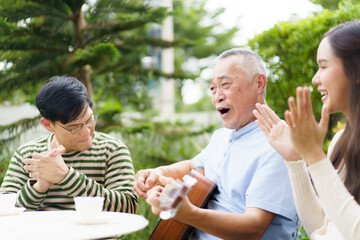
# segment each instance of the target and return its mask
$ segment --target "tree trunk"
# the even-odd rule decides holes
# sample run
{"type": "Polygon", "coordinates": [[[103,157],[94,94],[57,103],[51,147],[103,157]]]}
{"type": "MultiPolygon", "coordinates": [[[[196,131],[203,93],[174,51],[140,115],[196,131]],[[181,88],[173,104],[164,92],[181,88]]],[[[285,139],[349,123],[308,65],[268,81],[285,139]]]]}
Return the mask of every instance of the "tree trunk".
{"type": "Polygon", "coordinates": [[[87,89],[89,95],[92,100],[93,94],[93,92],[91,80],[91,76],[92,70],[90,65],[84,65],[76,75],[77,79],[82,82],[83,82],[87,89]]]}
{"type": "MultiPolygon", "coordinates": [[[[74,50],[81,48],[82,49],[86,49],[87,47],[85,43],[85,40],[83,32],[86,26],[86,23],[83,11],[80,10],[74,14],[73,19],[74,30],[76,42],[75,43],[74,50]]],[[[89,95],[92,100],[93,94],[93,92],[91,80],[91,76],[92,70],[90,65],[84,65],[86,66],[82,66],[76,75],[76,76],[80,82],[81,81],[86,87],[89,95]]]]}

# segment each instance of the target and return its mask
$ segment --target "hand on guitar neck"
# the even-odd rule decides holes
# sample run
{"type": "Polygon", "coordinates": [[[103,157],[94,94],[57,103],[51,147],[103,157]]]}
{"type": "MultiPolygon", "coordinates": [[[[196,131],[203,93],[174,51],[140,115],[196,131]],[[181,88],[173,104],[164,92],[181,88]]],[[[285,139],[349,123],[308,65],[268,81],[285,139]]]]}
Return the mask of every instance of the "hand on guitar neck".
{"type": "MultiPolygon", "coordinates": [[[[212,193],[216,189],[216,184],[211,181],[197,171],[192,170],[189,175],[198,181],[192,186],[190,191],[187,196],[182,197],[181,205],[174,219],[167,220],[160,220],[157,226],[153,232],[150,238],[152,240],[158,240],[162,239],[167,240],[186,239],[191,232],[193,228],[187,225],[176,220],[175,219],[181,219],[183,215],[187,215],[191,214],[192,209],[198,207],[205,208],[212,193]]],[[[147,202],[152,206],[152,210],[154,214],[159,215],[164,209],[160,208],[159,198],[164,188],[160,186],[157,186],[150,190],[149,189],[147,202]]],[[[173,183],[175,180],[168,178],[164,177],[160,177],[159,180],[163,184],[173,183]]]]}
{"type": "Polygon", "coordinates": [[[165,186],[164,188],[160,187],[156,187],[150,190],[148,194],[149,194],[148,203],[154,207],[154,211],[157,214],[159,210],[155,208],[159,208],[161,210],[159,215],[161,218],[166,220],[174,217],[176,214],[180,206],[182,201],[187,195],[191,189],[191,188],[197,181],[197,179],[188,175],[183,176],[183,181],[178,180],[180,179],[175,180],[171,178],[161,176],[159,179],[160,184],[165,186]]]}

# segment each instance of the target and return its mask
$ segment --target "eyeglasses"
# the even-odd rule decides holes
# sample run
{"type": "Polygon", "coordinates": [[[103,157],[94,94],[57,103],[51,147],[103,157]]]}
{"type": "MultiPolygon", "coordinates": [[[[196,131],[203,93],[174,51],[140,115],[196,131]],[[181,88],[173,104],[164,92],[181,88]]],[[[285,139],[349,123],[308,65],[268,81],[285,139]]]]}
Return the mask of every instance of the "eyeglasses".
{"type": "Polygon", "coordinates": [[[78,133],[82,130],[84,125],[87,125],[85,126],[89,127],[93,126],[96,122],[99,116],[96,112],[93,112],[92,116],[88,119],[86,123],[82,124],[78,124],[74,126],[74,127],[70,129],[66,128],[63,126],[55,122],[55,124],[68,131],[73,135],[77,134],[78,133]]]}

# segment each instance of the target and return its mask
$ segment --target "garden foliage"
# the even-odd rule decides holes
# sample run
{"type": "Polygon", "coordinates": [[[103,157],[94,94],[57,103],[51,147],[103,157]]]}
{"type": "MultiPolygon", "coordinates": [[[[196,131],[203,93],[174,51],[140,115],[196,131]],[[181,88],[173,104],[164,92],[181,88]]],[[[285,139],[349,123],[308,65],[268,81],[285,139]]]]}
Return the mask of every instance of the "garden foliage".
{"type": "MultiPolygon", "coordinates": [[[[7,61],[6,68],[0,72],[0,99],[5,100],[13,94],[22,94],[26,100],[33,100],[39,86],[51,76],[66,74],[78,76],[89,88],[94,88],[94,99],[97,106],[102,109],[97,129],[120,137],[129,148],[136,170],[170,164],[180,160],[192,158],[205,147],[210,135],[217,126],[203,126],[195,131],[191,123],[154,122],[152,118],[134,121],[129,126],[121,120],[122,105],[120,100],[126,95],[134,105],[145,104],[145,98],[139,98],[136,86],[146,87],[149,72],[141,68],[140,58],[148,46],[168,47],[175,44],[150,38],[146,34],[146,22],[160,22],[168,13],[162,8],[150,8],[141,1],[120,1],[98,0],[94,6],[81,14],[85,1],[21,0],[14,1],[0,0],[0,61],[7,61]],[[91,74],[92,78],[90,87],[86,72],[91,74]],[[80,19],[86,21],[86,25],[81,25],[80,19]],[[77,26],[84,26],[79,32],[77,26]]],[[[335,11],[326,10],[306,19],[282,22],[254,37],[248,44],[253,49],[264,59],[270,72],[267,90],[267,102],[282,118],[287,106],[287,98],[295,93],[296,87],[300,85],[311,85],[311,79],[317,70],[316,55],[317,47],[324,33],[332,27],[340,23],[360,18],[360,7],[347,2],[340,5],[339,9],[335,11]]],[[[146,229],[123,237],[122,239],[147,239],[159,219],[152,215],[147,204],[140,200],[139,214],[144,215],[151,223],[146,229]]],[[[0,161],[0,183],[4,175],[8,162],[13,151],[1,138],[0,145],[1,156],[0,161]]],[[[2,133],[7,131],[17,136],[20,132],[16,131],[17,126],[22,125],[26,128],[32,126],[39,119],[29,119],[0,128],[2,133]]],[[[185,45],[181,56],[192,54],[198,56],[205,56],[208,48],[198,48],[185,45]]],[[[319,117],[322,104],[320,94],[312,86],[312,97],[315,114],[319,117]]],[[[175,26],[182,27],[184,33],[191,34],[191,21],[176,22],[175,26]]],[[[233,29],[218,38],[217,41],[230,36],[235,33],[233,29]]],[[[185,43],[193,43],[197,40],[189,38],[185,43]]],[[[301,239],[307,239],[306,233],[302,232],[301,239]]],[[[199,21],[194,14],[194,22],[199,21]]],[[[206,29],[199,29],[207,34],[206,29]]],[[[228,41],[225,46],[230,46],[228,41]]],[[[179,1],[173,1],[180,5],[179,1]]]]}
{"type": "MultiPolygon", "coordinates": [[[[312,78],[315,74],[318,68],[316,60],[317,48],[321,40],[324,33],[334,26],[344,22],[360,18],[360,9],[359,5],[353,5],[349,2],[341,5],[337,11],[330,11],[326,10],[311,17],[296,21],[281,22],[270,29],[259,34],[249,41],[249,46],[261,55],[266,63],[269,70],[268,84],[266,89],[267,95],[267,102],[272,109],[283,118],[284,111],[288,108],[287,100],[289,96],[295,96],[295,91],[297,86],[309,86],[312,91],[311,95],[315,114],[319,119],[322,105],[320,94],[311,82],[312,78]]],[[[334,125],[338,120],[333,120],[334,125]]]]}

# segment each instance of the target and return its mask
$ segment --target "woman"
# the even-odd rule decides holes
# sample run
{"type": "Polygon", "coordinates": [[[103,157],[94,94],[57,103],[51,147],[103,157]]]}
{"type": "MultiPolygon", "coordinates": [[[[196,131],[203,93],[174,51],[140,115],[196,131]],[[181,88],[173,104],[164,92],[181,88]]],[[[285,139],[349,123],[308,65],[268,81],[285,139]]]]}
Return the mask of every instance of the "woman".
{"type": "Polygon", "coordinates": [[[312,83],[317,86],[322,96],[323,104],[320,123],[317,123],[313,113],[309,89],[298,87],[296,91],[296,105],[294,98],[290,97],[288,101],[289,109],[285,113],[285,119],[288,125],[281,121],[272,110],[265,105],[258,104],[254,113],[257,118],[257,123],[265,133],[272,146],[285,158],[296,204],[297,210],[305,230],[312,239],[342,239],[351,240],[360,239],[360,146],[359,142],[360,136],[360,21],[352,21],[335,27],[325,34],[318,48],[317,57],[319,69],[313,78],[312,83]],[[342,112],[347,120],[346,128],[335,135],[331,143],[327,156],[323,151],[323,144],[328,126],[329,114],[342,112]],[[309,173],[312,179],[311,184],[309,173]]]}

